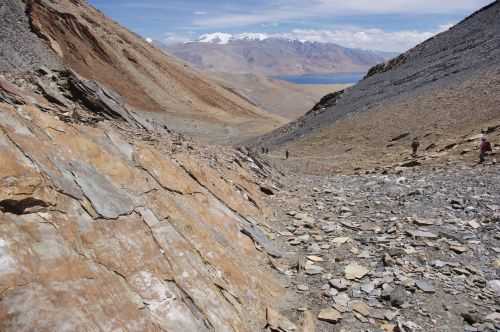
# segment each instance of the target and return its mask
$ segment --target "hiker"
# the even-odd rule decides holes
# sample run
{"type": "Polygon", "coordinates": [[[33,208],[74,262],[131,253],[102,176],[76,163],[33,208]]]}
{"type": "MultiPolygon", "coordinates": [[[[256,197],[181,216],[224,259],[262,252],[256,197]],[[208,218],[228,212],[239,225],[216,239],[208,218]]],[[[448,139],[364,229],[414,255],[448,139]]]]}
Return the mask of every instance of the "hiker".
{"type": "Polygon", "coordinates": [[[412,151],[412,155],[414,158],[417,154],[418,148],[420,147],[420,143],[417,137],[415,137],[411,145],[412,151]]]}
{"type": "Polygon", "coordinates": [[[285,159],[288,160],[289,158],[289,152],[290,151],[286,150],[285,155],[285,159]]]}
{"type": "Polygon", "coordinates": [[[480,154],[479,159],[480,157],[480,163],[483,163],[488,152],[492,152],[492,148],[490,143],[487,139],[486,136],[482,136],[481,138],[480,149],[480,154]]]}

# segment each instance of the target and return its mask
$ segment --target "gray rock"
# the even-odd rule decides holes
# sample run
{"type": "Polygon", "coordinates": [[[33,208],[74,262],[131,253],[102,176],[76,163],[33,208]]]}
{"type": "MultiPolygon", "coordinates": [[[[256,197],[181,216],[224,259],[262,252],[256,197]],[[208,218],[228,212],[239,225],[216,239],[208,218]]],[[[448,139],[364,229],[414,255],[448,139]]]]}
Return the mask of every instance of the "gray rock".
{"type": "Polygon", "coordinates": [[[329,281],[329,282],[331,286],[340,291],[347,290],[350,285],[350,283],[345,279],[333,279],[329,281]]]}
{"type": "Polygon", "coordinates": [[[497,296],[500,296],[500,280],[492,280],[487,283],[487,286],[492,289],[496,292],[497,296]]]}
{"type": "Polygon", "coordinates": [[[418,288],[426,293],[434,293],[435,291],[435,289],[431,281],[423,280],[417,280],[415,283],[418,288]]]}
{"type": "Polygon", "coordinates": [[[402,287],[396,287],[390,294],[390,302],[392,306],[396,307],[400,307],[406,302],[407,298],[406,290],[402,287]]]}
{"type": "Polygon", "coordinates": [[[104,176],[99,173],[96,169],[89,165],[75,161],[71,163],[75,180],[82,190],[84,194],[88,199],[97,213],[105,218],[111,219],[115,219],[121,216],[130,214],[135,209],[135,205],[133,201],[126,192],[116,187],[104,176]]]}

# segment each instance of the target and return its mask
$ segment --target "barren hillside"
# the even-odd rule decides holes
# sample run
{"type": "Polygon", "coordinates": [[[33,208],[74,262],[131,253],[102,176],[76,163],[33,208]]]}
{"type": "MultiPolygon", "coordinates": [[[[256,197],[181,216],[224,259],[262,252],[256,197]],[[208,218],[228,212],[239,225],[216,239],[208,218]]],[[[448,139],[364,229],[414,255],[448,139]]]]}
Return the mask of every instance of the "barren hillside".
{"type": "Polygon", "coordinates": [[[190,69],[182,63],[164,54],[141,38],[108,19],[84,1],[72,1],[68,0],[52,1],[37,0],[28,2],[26,8],[21,0],[9,0],[1,5],[2,15],[7,18],[3,20],[2,43],[2,60],[0,60],[0,71],[19,72],[39,64],[39,58],[48,59],[51,68],[61,63],[86,79],[95,80],[122,95],[130,106],[145,117],[176,127],[180,131],[197,136],[223,140],[224,136],[235,137],[242,137],[265,131],[281,123],[280,119],[269,116],[233,93],[215,84],[199,73],[190,69]],[[51,50],[44,50],[41,44],[49,45],[51,50]],[[227,130],[228,127],[235,127],[234,131],[227,130]]]}
{"type": "Polygon", "coordinates": [[[365,164],[395,161],[401,158],[401,154],[408,150],[412,137],[418,137],[429,158],[445,152],[459,153],[461,144],[470,137],[478,134],[482,128],[495,127],[500,121],[500,37],[500,1],[496,2],[472,15],[446,32],[442,33],[394,59],[371,69],[365,79],[355,86],[341,93],[327,96],[306,115],[293,123],[264,136],[260,142],[272,146],[287,148],[314,161],[320,159],[331,168],[360,166],[365,164]]]}

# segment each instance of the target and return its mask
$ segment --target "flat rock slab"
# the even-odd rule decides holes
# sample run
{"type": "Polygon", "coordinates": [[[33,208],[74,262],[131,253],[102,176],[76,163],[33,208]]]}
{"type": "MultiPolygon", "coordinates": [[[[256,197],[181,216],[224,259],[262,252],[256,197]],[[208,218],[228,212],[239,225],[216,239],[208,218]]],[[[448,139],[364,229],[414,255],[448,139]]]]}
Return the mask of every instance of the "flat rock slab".
{"type": "Polygon", "coordinates": [[[352,306],[352,310],[366,317],[370,315],[370,308],[366,303],[359,301],[355,301],[350,305],[352,306]]]}
{"type": "Polygon", "coordinates": [[[431,281],[423,280],[417,280],[415,283],[418,288],[426,293],[435,293],[435,289],[433,284],[431,281]]]}
{"type": "Polygon", "coordinates": [[[97,172],[95,168],[80,162],[72,162],[73,170],[72,170],[75,177],[75,180],[91,203],[96,212],[104,218],[115,219],[121,216],[129,214],[133,211],[135,207],[131,198],[124,192],[115,186],[104,176],[97,172]]]}
{"type": "Polygon", "coordinates": [[[369,269],[356,263],[352,263],[345,267],[345,279],[350,280],[361,279],[371,271],[369,269]]]}
{"type": "Polygon", "coordinates": [[[329,309],[324,309],[319,312],[318,318],[319,320],[324,321],[331,323],[335,323],[339,322],[342,318],[342,314],[338,311],[332,308],[327,308],[329,309]]]}
{"type": "Polygon", "coordinates": [[[440,237],[438,235],[431,232],[420,230],[411,230],[406,232],[413,237],[417,238],[436,239],[440,237]]]}

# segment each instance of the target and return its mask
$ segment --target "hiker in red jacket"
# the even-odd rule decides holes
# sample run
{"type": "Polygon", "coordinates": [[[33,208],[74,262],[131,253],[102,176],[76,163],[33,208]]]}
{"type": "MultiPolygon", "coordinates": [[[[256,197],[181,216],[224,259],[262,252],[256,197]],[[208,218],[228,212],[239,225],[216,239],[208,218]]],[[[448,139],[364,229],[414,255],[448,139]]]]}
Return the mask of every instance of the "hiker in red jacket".
{"type": "Polygon", "coordinates": [[[492,148],[490,143],[487,139],[486,137],[481,137],[480,150],[480,163],[483,163],[485,160],[485,158],[488,153],[488,152],[492,152],[492,148]]]}

